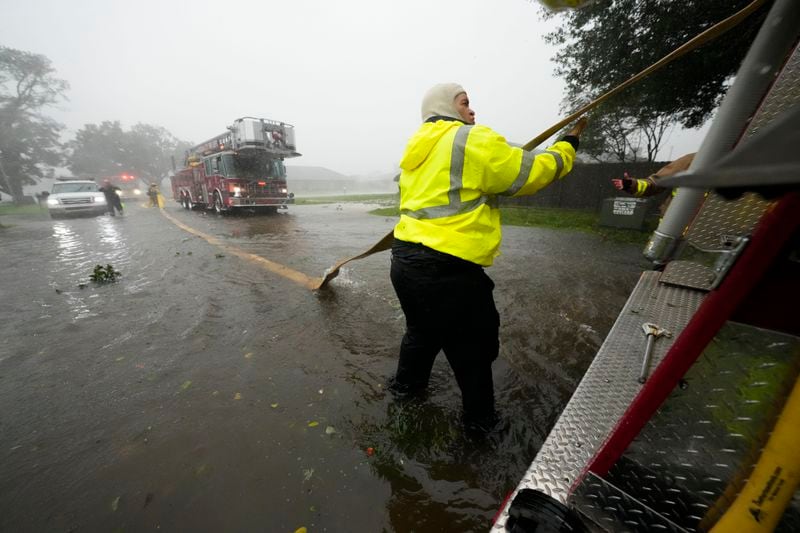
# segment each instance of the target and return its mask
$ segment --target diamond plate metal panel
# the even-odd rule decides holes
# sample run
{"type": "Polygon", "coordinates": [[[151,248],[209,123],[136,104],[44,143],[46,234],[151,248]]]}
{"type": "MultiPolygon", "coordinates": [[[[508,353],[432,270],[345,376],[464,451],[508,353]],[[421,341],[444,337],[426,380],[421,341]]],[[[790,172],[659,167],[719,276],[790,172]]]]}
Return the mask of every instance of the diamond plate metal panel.
{"type": "Polygon", "coordinates": [[[746,137],[754,135],[763,127],[794,105],[800,104],[800,44],[789,57],[784,68],[777,78],[775,84],[771,89],[768,97],[764,102],[747,128],[746,137]]]}
{"type": "MultiPolygon", "coordinates": [[[[732,237],[751,235],[755,226],[770,203],[755,194],[749,193],[734,201],[729,201],[712,192],[707,198],[688,230],[685,237],[690,246],[686,247],[689,252],[692,247],[705,251],[725,251],[732,237]]],[[[777,77],[767,96],[748,125],[743,137],[745,139],[757,133],[777,116],[800,104],[800,47],[796,47],[782,70],[777,77]]],[[[703,288],[698,279],[699,269],[691,269],[674,261],[664,269],[665,282],[697,288],[703,288]]],[[[686,258],[682,252],[681,258],[686,258]]]]}
{"type": "Polygon", "coordinates": [[[732,237],[747,236],[752,234],[753,229],[763,214],[769,203],[753,193],[749,193],[734,201],[726,200],[714,193],[710,193],[690,228],[686,238],[692,246],[704,251],[726,251],[730,248],[726,244],[732,237]]]}
{"type": "Polygon", "coordinates": [[[687,530],[704,530],[713,525],[730,505],[756,462],[762,447],[800,371],[800,338],[729,322],[720,331],[676,389],[609,473],[606,480],[687,530]]]}
{"type": "MultiPolygon", "coordinates": [[[[702,301],[703,294],[697,291],[663,285],[658,282],[660,272],[644,272],[641,278],[574,394],[514,493],[524,488],[531,488],[549,495],[561,502],[566,503],[568,490],[641,388],[638,379],[646,342],[642,327],[644,322],[652,322],[672,332],[672,338],[661,337],[654,345],[651,368],[655,368],[702,301]]],[[[504,529],[508,511],[504,509],[494,526],[498,530],[504,529]]]]}
{"type": "Polygon", "coordinates": [[[616,532],[653,532],[651,531],[682,533],[686,531],[665,517],[635,498],[616,487],[605,480],[589,473],[571,495],[570,504],[595,525],[605,531],[616,532]]]}
{"type": "Polygon", "coordinates": [[[671,261],[660,277],[660,282],[665,283],[703,290],[709,290],[716,278],[716,274],[713,269],[700,264],[688,261],[671,261]]]}

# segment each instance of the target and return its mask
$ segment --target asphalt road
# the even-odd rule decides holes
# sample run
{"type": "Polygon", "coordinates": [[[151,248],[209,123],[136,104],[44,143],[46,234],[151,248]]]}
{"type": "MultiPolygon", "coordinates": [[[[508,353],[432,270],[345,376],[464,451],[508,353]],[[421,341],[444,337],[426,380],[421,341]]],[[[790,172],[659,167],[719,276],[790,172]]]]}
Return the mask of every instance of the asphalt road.
{"type": "Polygon", "coordinates": [[[340,259],[359,253],[392,228],[395,219],[367,215],[372,206],[353,204],[291,207],[288,213],[259,217],[221,217],[186,211],[168,201],[166,214],[195,231],[191,234],[158,211],[130,205],[125,216],[56,220],[43,217],[0,217],[0,292],[0,531],[293,531],[304,526],[313,531],[486,531],[503,498],[517,484],[614,321],[642,269],[639,247],[607,243],[591,235],[531,228],[504,227],[503,254],[488,271],[496,284],[495,297],[501,316],[501,354],[494,367],[498,408],[509,423],[507,431],[481,442],[464,436],[459,422],[460,394],[443,356],[437,362],[428,399],[400,405],[383,388],[393,371],[405,321],[388,278],[388,251],[348,265],[326,292],[314,293],[287,272],[313,278],[340,259]],[[110,265],[122,275],[116,283],[99,284],[88,281],[95,264],[110,265]],[[283,272],[268,268],[253,255],[283,266],[283,272]]]}

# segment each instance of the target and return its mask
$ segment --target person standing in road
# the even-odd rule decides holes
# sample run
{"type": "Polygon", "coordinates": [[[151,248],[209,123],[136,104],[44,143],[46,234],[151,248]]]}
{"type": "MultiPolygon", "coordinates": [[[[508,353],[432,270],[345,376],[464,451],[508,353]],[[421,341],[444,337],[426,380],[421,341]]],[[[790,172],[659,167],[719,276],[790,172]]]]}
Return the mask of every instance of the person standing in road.
{"type": "Polygon", "coordinates": [[[159,207],[158,196],[159,192],[156,183],[151,183],[149,186],[147,194],[148,194],[150,201],[150,207],[159,207]]]}
{"type": "Polygon", "coordinates": [[[390,384],[390,390],[399,395],[419,393],[427,388],[434,361],[440,350],[444,351],[462,394],[463,418],[466,428],[482,432],[490,430],[497,423],[491,367],[499,352],[499,317],[492,295],[494,284],[484,271],[499,253],[501,233],[497,196],[531,195],[570,172],[586,119],[581,119],[569,133],[542,153],[536,154],[509,145],[503,137],[486,126],[477,125],[466,91],[458,84],[447,83],[433,86],[422,101],[422,125],[408,142],[400,164],[400,222],[395,226],[391,265],[391,280],[406,318],[406,330],[401,342],[397,371],[390,384]]]}
{"type": "Polygon", "coordinates": [[[106,201],[108,207],[108,211],[111,216],[115,216],[115,208],[119,213],[121,215],[123,211],[120,195],[116,192],[122,189],[111,184],[110,180],[107,179],[103,181],[103,187],[99,187],[99,191],[104,193],[106,201]]]}
{"type": "Polygon", "coordinates": [[[44,190],[37,194],[36,193],[36,198],[40,208],[47,208],[47,201],[50,195],[49,191],[44,190]]]}

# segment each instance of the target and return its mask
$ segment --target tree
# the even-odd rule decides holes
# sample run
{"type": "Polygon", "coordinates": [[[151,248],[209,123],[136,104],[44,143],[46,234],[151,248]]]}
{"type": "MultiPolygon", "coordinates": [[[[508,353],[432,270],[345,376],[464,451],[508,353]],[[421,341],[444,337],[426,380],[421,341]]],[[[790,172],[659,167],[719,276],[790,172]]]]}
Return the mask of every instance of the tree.
{"type": "Polygon", "coordinates": [[[159,181],[164,178],[172,167],[172,156],[179,147],[189,144],[179,140],[163,127],[146,124],[138,124],[133,126],[128,134],[132,169],[150,181],[159,181]]]}
{"type": "Polygon", "coordinates": [[[593,112],[590,125],[581,136],[580,145],[582,153],[600,162],[609,160],[628,161],[635,161],[639,159],[641,151],[635,131],[636,126],[617,112],[593,112]]]}
{"type": "MultiPolygon", "coordinates": [[[[609,90],[644,69],[703,31],[749,4],[751,0],[683,0],[679,2],[642,0],[601,0],[581,9],[565,13],[562,25],[545,37],[546,41],[561,47],[553,59],[557,65],[555,73],[567,81],[567,93],[562,105],[567,110],[572,110],[609,90]]],[[[626,124],[627,148],[619,152],[619,132],[594,131],[598,141],[609,137],[609,144],[595,146],[593,156],[624,153],[627,158],[643,149],[649,161],[654,158],[665,133],[677,123],[689,129],[701,126],[720,102],[766,15],[768,5],[758,10],[735,29],[679,59],[629,88],[610,103],[600,106],[593,115],[590,127],[619,123],[626,124]]],[[[546,13],[544,18],[553,18],[554,14],[546,13]]]]}
{"type": "Polygon", "coordinates": [[[654,161],[657,156],[658,150],[665,135],[675,124],[670,115],[652,113],[645,105],[635,106],[629,99],[616,105],[612,102],[604,103],[593,112],[590,121],[591,127],[581,136],[581,152],[598,161],[616,160],[621,162],[642,160],[654,161]]]}
{"type": "Polygon", "coordinates": [[[23,186],[35,184],[40,179],[52,173],[52,167],[61,161],[61,146],[59,142],[59,132],[63,129],[62,125],[42,114],[42,109],[61,101],[69,83],[54,76],[55,71],[49,59],[42,55],[0,46],[0,191],[12,196],[16,204],[20,203],[24,197],[23,186]]]}
{"type": "Polygon", "coordinates": [[[123,172],[127,172],[128,159],[125,134],[119,122],[104,121],[98,125],[92,124],[87,124],[75,133],[75,138],[67,144],[68,150],[67,165],[75,176],[90,178],[114,175],[123,172]]]}
{"type": "Polygon", "coordinates": [[[95,178],[123,173],[129,173],[135,175],[146,182],[160,181],[172,167],[171,157],[178,148],[187,144],[176,138],[163,127],[146,124],[137,124],[126,132],[118,121],[105,121],[98,125],[87,124],[77,132],[74,139],[68,143],[68,166],[75,175],[95,178]]]}

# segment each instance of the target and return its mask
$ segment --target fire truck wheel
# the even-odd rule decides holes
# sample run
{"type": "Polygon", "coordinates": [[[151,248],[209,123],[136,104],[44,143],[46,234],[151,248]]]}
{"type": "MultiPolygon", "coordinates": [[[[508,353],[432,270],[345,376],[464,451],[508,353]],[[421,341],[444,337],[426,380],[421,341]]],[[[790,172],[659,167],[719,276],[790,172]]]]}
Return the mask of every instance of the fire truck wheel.
{"type": "Polygon", "coordinates": [[[221,198],[218,192],[214,192],[214,211],[219,214],[221,214],[224,212],[221,198]]]}
{"type": "Polygon", "coordinates": [[[182,197],[182,204],[185,209],[190,210],[192,209],[192,206],[190,198],[187,194],[182,197]]]}

